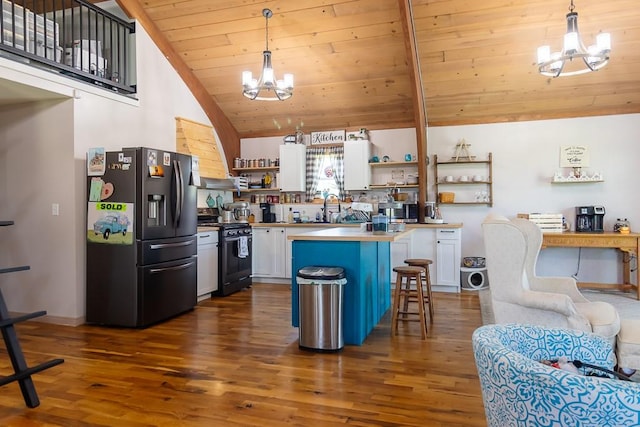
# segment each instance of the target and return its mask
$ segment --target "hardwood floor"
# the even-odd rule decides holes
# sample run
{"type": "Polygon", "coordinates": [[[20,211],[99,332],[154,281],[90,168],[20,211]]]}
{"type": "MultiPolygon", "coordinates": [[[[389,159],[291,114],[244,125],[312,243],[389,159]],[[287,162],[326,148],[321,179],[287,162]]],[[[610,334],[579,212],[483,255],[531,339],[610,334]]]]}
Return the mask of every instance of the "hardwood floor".
{"type": "MultiPolygon", "coordinates": [[[[298,348],[297,329],[290,326],[290,291],[287,285],[254,284],[252,288],[227,297],[203,301],[192,311],[156,326],[141,330],[91,326],[67,327],[29,321],[16,326],[29,365],[53,358],[64,357],[65,363],[33,376],[41,405],[31,410],[24,405],[17,382],[0,388],[0,426],[269,426],[276,425],[323,426],[486,426],[479,384],[471,347],[471,333],[482,323],[477,293],[435,294],[435,319],[426,341],[421,340],[417,322],[400,325],[398,337],[391,338],[389,312],[361,346],[346,346],[341,353],[327,354],[303,351],[298,348]]],[[[4,346],[0,351],[0,375],[12,373],[4,346]]]]}

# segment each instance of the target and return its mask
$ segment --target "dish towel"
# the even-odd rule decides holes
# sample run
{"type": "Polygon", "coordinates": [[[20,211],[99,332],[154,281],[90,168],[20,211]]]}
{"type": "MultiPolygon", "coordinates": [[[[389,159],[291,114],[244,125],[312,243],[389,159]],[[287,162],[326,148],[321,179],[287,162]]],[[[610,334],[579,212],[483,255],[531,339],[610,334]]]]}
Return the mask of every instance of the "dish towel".
{"type": "Polygon", "coordinates": [[[238,241],[238,257],[241,258],[246,258],[249,254],[248,241],[248,237],[244,236],[241,236],[238,241]]]}

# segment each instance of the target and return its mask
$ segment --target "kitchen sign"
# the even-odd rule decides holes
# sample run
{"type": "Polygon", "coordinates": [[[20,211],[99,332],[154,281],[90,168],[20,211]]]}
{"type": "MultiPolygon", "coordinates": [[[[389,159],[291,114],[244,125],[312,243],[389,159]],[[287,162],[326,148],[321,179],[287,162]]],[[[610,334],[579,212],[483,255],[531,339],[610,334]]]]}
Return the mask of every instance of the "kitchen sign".
{"type": "Polygon", "coordinates": [[[574,168],[583,167],[588,167],[590,162],[589,149],[585,146],[561,146],[560,153],[560,167],[570,167],[574,168]]]}
{"type": "Polygon", "coordinates": [[[345,130],[336,130],[332,131],[316,132],[311,132],[310,136],[310,140],[312,145],[323,144],[344,143],[345,139],[345,130]]]}

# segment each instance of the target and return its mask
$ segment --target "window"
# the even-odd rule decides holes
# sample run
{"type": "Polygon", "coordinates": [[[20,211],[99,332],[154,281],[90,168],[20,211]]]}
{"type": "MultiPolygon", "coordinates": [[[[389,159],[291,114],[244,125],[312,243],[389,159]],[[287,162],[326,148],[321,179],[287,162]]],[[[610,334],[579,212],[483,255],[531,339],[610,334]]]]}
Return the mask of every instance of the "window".
{"type": "Polygon", "coordinates": [[[306,154],[307,166],[307,180],[306,184],[307,192],[307,200],[312,200],[316,197],[320,197],[324,198],[330,194],[334,194],[341,200],[344,196],[344,151],[342,147],[309,147],[306,154]]]}
{"type": "Polygon", "coordinates": [[[319,191],[323,199],[324,198],[331,194],[339,196],[340,192],[340,187],[336,181],[335,177],[336,169],[333,164],[334,162],[331,155],[325,154],[322,157],[321,165],[318,172],[317,180],[318,186],[317,184],[316,196],[319,191]]]}

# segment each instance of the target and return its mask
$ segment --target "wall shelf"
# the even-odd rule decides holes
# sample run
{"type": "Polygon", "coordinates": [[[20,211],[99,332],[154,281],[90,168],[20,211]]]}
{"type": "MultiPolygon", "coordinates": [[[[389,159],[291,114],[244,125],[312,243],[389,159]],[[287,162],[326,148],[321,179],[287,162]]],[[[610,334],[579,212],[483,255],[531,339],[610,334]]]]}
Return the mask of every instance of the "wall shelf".
{"type": "Polygon", "coordinates": [[[388,162],[369,162],[370,167],[400,167],[405,166],[414,167],[418,165],[418,161],[392,161],[388,162]]]}
{"type": "Polygon", "coordinates": [[[491,206],[493,202],[443,202],[438,202],[438,205],[486,205],[491,206]]]}
{"type": "Polygon", "coordinates": [[[240,192],[243,193],[250,193],[255,192],[259,193],[264,192],[275,192],[279,193],[282,191],[278,188],[251,188],[247,189],[241,189],[240,192]]]}
{"type": "Polygon", "coordinates": [[[279,170],[279,166],[270,166],[268,167],[261,167],[241,168],[232,168],[233,171],[242,172],[248,172],[269,171],[277,171],[279,170]]]}
{"type": "Polygon", "coordinates": [[[493,206],[492,153],[489,153],[487,160],[479,160],[474,157],[470,160],[451,160],[439,161],[437,155],[434,155],[435,181],[435,187],[436,197],[442,191],[441,186],[446,188],[457,187],[462,190],[462,187],[474,190],[480,186],[488,199],[481,201],[466,200],[442,203],[437,203],[440,205],[480,205],[493,206]],[[454,171],[460,173],[461,170],[463,175],[470,177],[468,181],[460,181],[457,176],[451,181],[446,181],[445,176],[453,176],[454,171]],[[476,181],[472,180],[474,175],[478,175],[484,179],[476,181]]]}
{"type": "Polygon", "coordinates": [[[472,180],[468,181],[463,181],[465,182],[459,181],[454,181],[450,182],[444,181],[440,182],[439,185],[482,185],[491,184],[491,181],[485,181],[487,180],[479,181],[475,181],[472,180]]]}
{"type": "Polygon", "coordinates": [[[391,189],[396,188],[400,189],[405,188],[409,189],[410,188],[415,188],[419,187],[419,184],[406,184],[402,185],[382,184],[377,184],[375,185],[373,184],[369,186],[370,191],[371,190],[376,189],[391,189]]]}
{"type": "Polygon", "coordinates": [[[591,183],[604,182],[604,180],[602,179],[590,179],[592,178],[584,179],[577,178],[575,179],[564,179],[558,180],[560,179],[553,178],[551,182],[553,184],[582,184],[591,183]]]}

